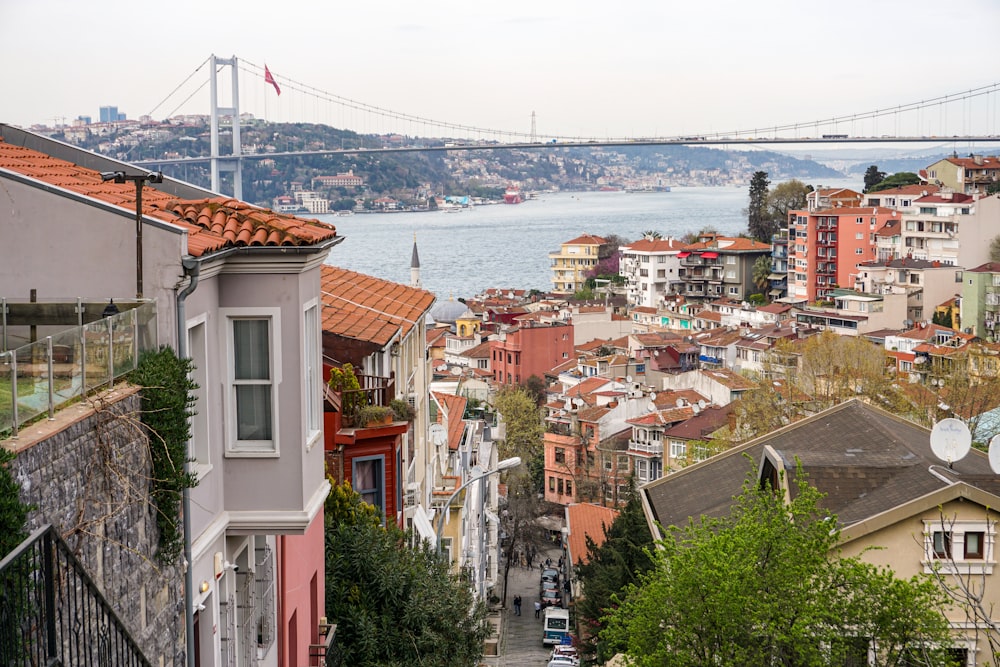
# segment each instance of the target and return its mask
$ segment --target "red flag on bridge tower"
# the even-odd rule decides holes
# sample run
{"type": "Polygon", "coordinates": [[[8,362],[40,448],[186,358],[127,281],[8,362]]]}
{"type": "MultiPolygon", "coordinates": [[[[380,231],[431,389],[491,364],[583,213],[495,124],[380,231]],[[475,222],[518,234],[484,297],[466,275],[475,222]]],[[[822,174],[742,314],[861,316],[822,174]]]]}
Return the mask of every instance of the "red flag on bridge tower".
{"type": "Polygon", "coordinates": [[[280,88],[276,81],[269,70],[265,63],[264,72],[264,78],[265,82],[271,84],[274,88],[277,94],[280,96],[281,92],[280,88]]]}

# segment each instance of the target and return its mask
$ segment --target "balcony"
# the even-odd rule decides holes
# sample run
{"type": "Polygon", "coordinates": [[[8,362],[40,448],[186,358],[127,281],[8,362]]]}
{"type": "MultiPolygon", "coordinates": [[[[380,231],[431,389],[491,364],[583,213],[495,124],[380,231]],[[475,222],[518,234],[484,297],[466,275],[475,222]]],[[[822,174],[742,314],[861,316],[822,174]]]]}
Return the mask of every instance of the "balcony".
{"type": "Polygon", "coordinates": [[[156,302],[122,302],[110,308],[108,302],[16,303],[3,299],[0,311],[6,310],[3,327],[3,340],[29,339],[34,341],[17,348],[0,351],[0,433],[17,434],[20,426],[47,412],[50,418],[62,406],[91,392],[108,386],[116,379],[135,369],[141,352],[157,349],[156,302]]]}
{"type": "Polygon", "coordinates": [[[642,441],[638,441],[629,439],[628,450],[631,453],[642,454],[648,456],[662,456],[663,452],[663,447],[662,440],[642,441]]]}

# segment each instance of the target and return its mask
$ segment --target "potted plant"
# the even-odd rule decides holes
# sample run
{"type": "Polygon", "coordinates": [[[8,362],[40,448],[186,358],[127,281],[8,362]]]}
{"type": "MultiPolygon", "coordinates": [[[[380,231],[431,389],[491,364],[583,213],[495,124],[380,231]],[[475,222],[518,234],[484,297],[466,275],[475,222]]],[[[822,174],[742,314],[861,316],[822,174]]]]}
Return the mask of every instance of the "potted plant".
{"type": "Polygon", "coordinates": [[[403,399],[397,398],[390,401],[390,407],[397,421],[411,421],[415,415],[414,409],[410,406],[409,402],[403,399]]]}
{"type": "Polygon", "coordinates": [[[367,401],[364,393],[360,391],[361,387],[351,363],[346,363],[341,367],[333,367],[330,372],[329,386],[335,391],[340,393],[342,402],[341,409],[345,421],[354,417],[357,411],[367,401]]]}
{"type": "Polygon", "coordinates": [[[371,427],[383,425],[391,423],[393,418],[393,412],[391,408],[385,406],[371,405],[363,405],[357,408],[354,417],[354,421],[357,426],[366,427],[371,427]]]}

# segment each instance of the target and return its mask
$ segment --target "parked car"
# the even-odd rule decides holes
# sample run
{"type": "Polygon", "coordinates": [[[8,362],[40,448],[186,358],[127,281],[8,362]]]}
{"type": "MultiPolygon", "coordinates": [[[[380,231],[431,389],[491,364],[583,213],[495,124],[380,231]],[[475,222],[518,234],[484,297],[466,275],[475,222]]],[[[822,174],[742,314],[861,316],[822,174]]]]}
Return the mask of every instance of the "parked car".
{"type": "Polygon", "coordinates": [[[576,648],[570,645],[558,645],[554,647],[549,659],[550,663],[555,660],[567,661],[571,664],[575,665],[579,665],[579,654],[576,648]]]}
{"type": "Polygon", "coordinates": [[[561,607],[562,601],[562,596],[558,589],[550,589],[543,591],[540,597],[542,606],[544,608],[551,606],[561,607]]]}
{"type": "Polygon", "coordinates": [[[541,577],[541,581],[552,581],[558,583],[559,579],[559,571],[554,568],[547,568],[542,571],[541,577]]]}
{"type": "Polygon", "coordinates": [[[540,585],[540,595],[547,590],[552,590],[559,591],[560,589],[558,582],[553,581],[543,580],[540,585]]]}

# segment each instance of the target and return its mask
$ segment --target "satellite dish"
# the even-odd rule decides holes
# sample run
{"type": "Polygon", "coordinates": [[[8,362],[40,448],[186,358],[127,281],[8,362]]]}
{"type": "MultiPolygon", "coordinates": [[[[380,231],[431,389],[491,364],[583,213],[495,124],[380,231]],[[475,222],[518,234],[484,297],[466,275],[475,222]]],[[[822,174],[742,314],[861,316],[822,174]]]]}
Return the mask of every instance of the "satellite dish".
{"type": "Polygon", "coordinates": [[[437,446],[443,445],[447,439],[447,431],[443,425],[436,423],[429,426],[429,435],[432,443],[437,446]]]}
{"type": "Polygon", "coordinates": [[[988,451],[988,455],[990,466],[994,473],[1000,474],[1000,434],[993,436],[990,442],[988,451]]]}
{"type": "Polygon", "coordinates": [[[655,392],[650,392],[649,397],[651,401],[655,401],[657,396],[655,392]]]}
{"type": "Polygon", "coordinates": [[[933,428],[930,437],[930,444],[933,454],[950,465],[966,456],[970,450],[972,437],[968,426],[960,420],[952,418],[940,420],[933,428]]]}
{"type": "Polygon", "coordinates": [[[627,375],[626,378],[625,377],[627,383],[631,383],[632,381],[632,377],[631,375],[627,375]]]}
{"type": "Polygon", "coordinates": [[[584,405],[584,401],[580,398],[578,397],[573,399],[573,404],[578,407],[584,405]]]}
{"type": "Polygon", "coordinates": [[[463,374],[463,370],[460,366],[456,366],[451,368],[450,373],[453,375],[457,376],[463,374]]]}
{"type": "Polygon", "coordinates": [[[676,407],[680,408],[684,406],[685,402],[682,398],[678,398],[675,402],[676,407]]]}
{"type": "Polygon", "coordinates": [[[706,406],[706,402],[703,400],[699,400],[698,402],[698,406],[700,409],[704,409],[706,406]]]}

